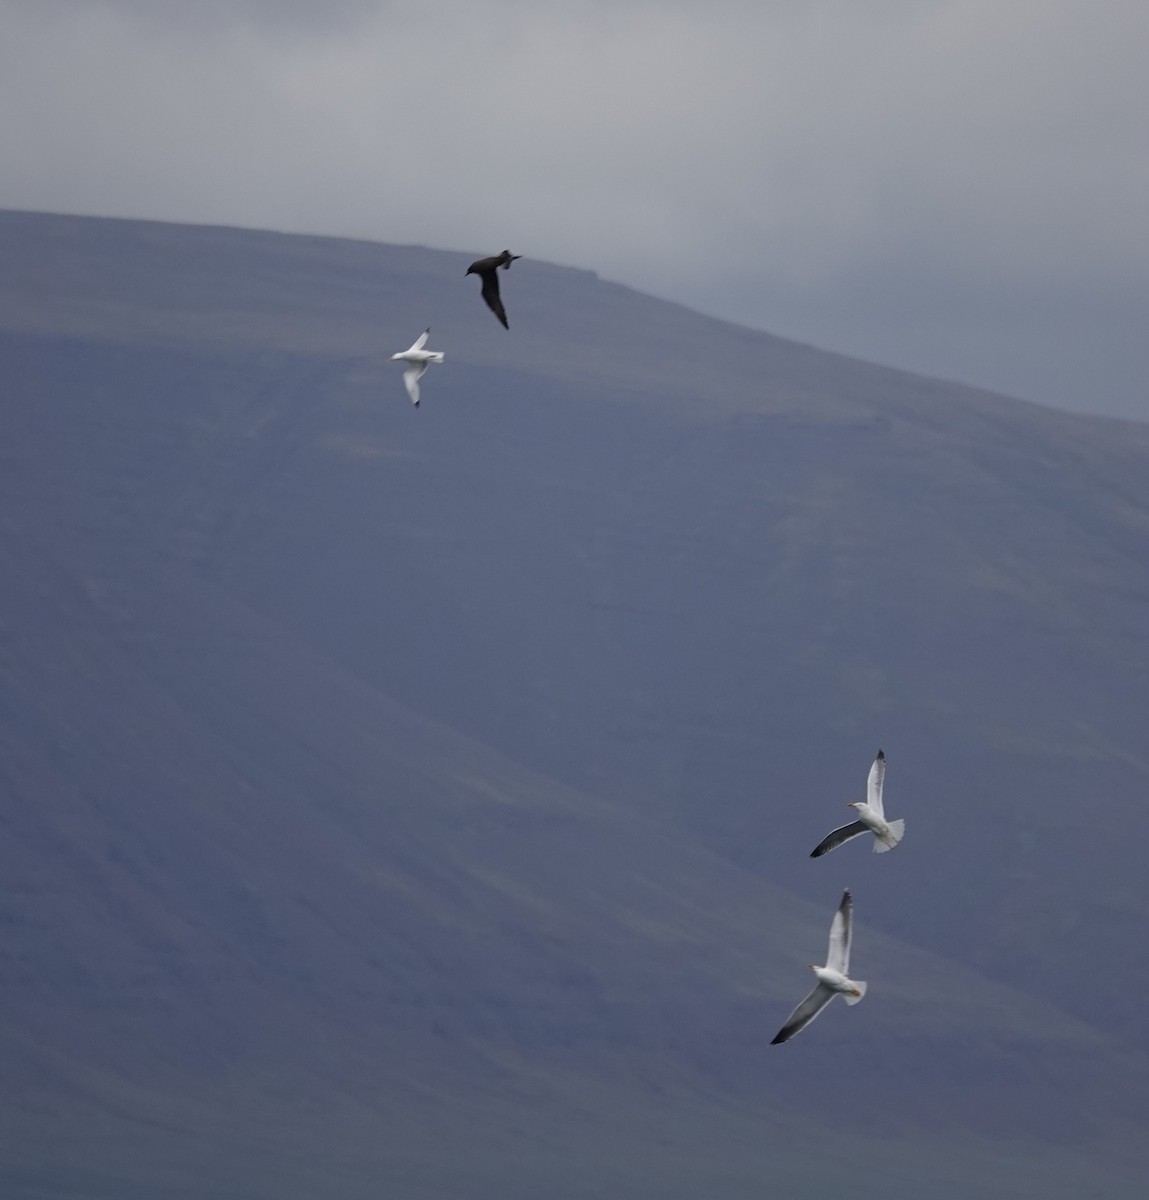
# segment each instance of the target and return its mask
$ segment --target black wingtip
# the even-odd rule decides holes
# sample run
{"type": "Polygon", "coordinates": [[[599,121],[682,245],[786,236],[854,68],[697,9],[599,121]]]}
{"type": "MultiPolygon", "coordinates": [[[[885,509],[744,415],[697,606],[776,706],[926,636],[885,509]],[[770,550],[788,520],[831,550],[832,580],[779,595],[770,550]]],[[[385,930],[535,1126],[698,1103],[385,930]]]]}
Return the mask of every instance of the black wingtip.
{"type": "Polygon", "coordinates": [[[810,858],[816,858],[821,856],[826,852],[820,847],[818,847],[810,853],[810,858]]]}
{"type": "Polygon", "coordinates": [[[880,747],[875,758],[884,761],[885,757],[884,752],[880,747]]]}
{"type": "Polygon", "coordinates": [[[780,1034],[772,1040],[770,1044],[773,1045],[783,1044],[787,1039],[780,1034]]]}

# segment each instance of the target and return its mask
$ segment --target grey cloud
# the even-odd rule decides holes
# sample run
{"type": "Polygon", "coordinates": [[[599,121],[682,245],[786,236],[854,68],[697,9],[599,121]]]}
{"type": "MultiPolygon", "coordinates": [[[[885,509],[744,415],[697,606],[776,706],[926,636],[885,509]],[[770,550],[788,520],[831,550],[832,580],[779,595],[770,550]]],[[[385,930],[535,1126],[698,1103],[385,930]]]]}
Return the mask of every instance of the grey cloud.
{"type": "Polygon", "coordinates": [[[189,0],[177,0],[8,0],[1,8],[35,10],[60,20],[100,11],[130,21],[154,33],[196,33],[208,35],[239,25],[250,25],[265,29],[314,32],[329,29],[345,29],[388,6],[380,0],[189,0]]]}

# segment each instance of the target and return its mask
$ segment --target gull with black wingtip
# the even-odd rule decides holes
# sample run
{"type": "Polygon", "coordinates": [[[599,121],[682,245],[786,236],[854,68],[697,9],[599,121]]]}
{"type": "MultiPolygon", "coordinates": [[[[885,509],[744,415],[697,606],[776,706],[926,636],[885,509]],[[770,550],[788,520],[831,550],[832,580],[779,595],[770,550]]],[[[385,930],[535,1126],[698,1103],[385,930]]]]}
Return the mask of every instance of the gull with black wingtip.
{"type": "Polygon", "coordinates": [[[904,833],[904,820],[887,821],[884,816],[882,795],[886,766],[885,755],[880,748],[867,777],[867,802],[852,802],[848,805],[857,811],[858,819],[833,831],[825,837],[811,853],[811,857],[819,857],[857,836],[870,832],[875,835],[874,851],[880,853],[890,850],[901,841],[904,833]]]}
{"type": "Polygon", "coordinates": [[[418,407],[421,400],[420,381],[430,362],[440,363],[444,362],[444,353],[429,351],[424,348],[429,338],[430,328],[420,335],[409,349],[390,356],[390,361],[401,361],[409,364],[404,372],[403,379],[413,406],[418,407]]]}
{"type": "Polygon", "coordinates": [[[811,1023],[837,995],[842,995],[848,1005],[857,1004],[865,994],[868,983],[848,978],[853,924],[853,900],[847,889],[832,920],[826,966],[810,965],[818,981],[815,987],[792,1012],[771,1044],[779,1044],[787,1041],[811,1023]]]}

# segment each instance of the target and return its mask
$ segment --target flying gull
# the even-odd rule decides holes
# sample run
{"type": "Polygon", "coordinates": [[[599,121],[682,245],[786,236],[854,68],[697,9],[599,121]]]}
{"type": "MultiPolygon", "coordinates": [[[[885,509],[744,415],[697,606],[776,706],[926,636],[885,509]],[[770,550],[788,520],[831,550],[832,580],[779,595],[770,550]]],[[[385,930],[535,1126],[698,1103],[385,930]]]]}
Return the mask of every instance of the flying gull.
{"type": "Polygon", "coordinates": [[[837,994],[842,994],[849,1006],[861,1001],[867,989],[867,982],[853,980],[848,977],[853,920],[853,902],[848,889],[844,894],[831,923],[826,966],[810,965],[819,982],[793,1011],[771,1044],[783,1043],[805,1028],[837,994]]]}
{"type": "Polygon", "coordinates": [[[511,263],[522,256],[512,255],[507,249],[498,255],[477,260],[468,267],[465,275],[478,274],[482,281],[481,292],[482,298],[504,327],[509,329],[505,310],[500,297],[497,269],[501,267],[508,271],[511,263]]]}
{"type": "Polygon", "coordinates": [[[886,821],[883,810],[882,793],[886,766],[884,753],[880,748],[870,770],[867,783],[867,803],[858,802],[847,805],[856,809],[859,819],[833,831],[823,839],[811,853],[811,857],[820,857],[847,841],[868,831],[875,835],[874,852],[884,852],[890,850],[902,840],[904,829],[904,820],[886,821]]]}
{"type": "Polygon", "coordinates": [[[394,354],[390,357],[390,361],[401,361],[409,364],[403,374],[404,383],[413,405],[418,408],[421,398],[420,381],[430,362],[443,363],[444,353],[428,351],[424,349],[429,337],[429,328],[420,335],[409,349],[403,352],[394,354]]]}

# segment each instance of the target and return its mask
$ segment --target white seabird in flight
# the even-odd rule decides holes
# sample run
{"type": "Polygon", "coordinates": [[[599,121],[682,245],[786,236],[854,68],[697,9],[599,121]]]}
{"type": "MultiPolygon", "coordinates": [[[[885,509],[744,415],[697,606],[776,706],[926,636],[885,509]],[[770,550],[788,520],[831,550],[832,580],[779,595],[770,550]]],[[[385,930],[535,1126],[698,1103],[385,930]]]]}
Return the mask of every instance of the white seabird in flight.
{"type": "Polygon", "coordinates": [[[883,808],[882,793],[886,766],[884,753],[880,748],[870,770],[867,783],[867,803],[858,802],[847,805],[857,810],[858,819],[829,833],[811,853],[811,857],[819,857],[838,847],[845,842],[868,831],[875,835],[874,852],[886,852],[901,842],[904,832],[904,820],[886,821],[883,808]]]}
{"type": "Polygon", "coordinates": [[[404,372],[403,380],[413,405],[418,408],[421,398],[420,381],[430,362],[443,363],[444,353],[424,350],[431,329],[427,328],[416,340],[408,350],[390,356],[390,361],[402,361],[409,364],[404,372]]]}
{"type": "Polygon", "coordinates": [[[843,995],[848,1005],[854,1005],[861,1000],[867,989],[867,982],[850,979],[848,975],[853,921],[853,902],[848,889],[844,893],[831,925],[826,966],[810,965],[818,981],[815,987],[792,1012],[771,1044],[779,1044],[788,1040],[808,1025],[837,994],[843,995]]]}

